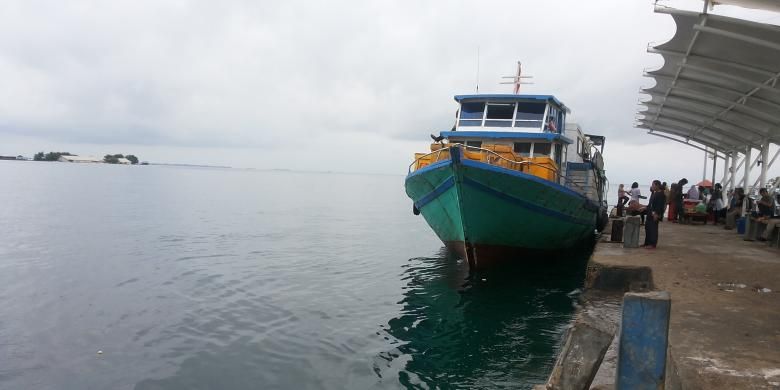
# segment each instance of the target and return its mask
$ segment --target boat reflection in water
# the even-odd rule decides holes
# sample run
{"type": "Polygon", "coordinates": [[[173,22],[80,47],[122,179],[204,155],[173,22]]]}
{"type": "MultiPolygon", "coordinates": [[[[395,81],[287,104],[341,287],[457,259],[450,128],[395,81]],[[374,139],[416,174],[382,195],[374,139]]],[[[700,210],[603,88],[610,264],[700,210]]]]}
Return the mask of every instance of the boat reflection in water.
{"type": "Polygon", "coordinates": [[[385,335],[400,346],[375,358],[374,370],[382,383],[391,386],[401,384],[406,387],[483,388],[507,387],[520,388],[544,382],[550,370],[563,334],[574,313],[577,295],[572,293],[582,286],[589,251],[566,255],[559,266],[551,266],[551,258],[540,259],[538,266],[531,262],[509,262],[493,269],[470,274],[466,263],[443,250],[435,256],[410,259],[403,272],[403,277],[407,282],[404,293],[402,313],[383,327],[385,335]]]}

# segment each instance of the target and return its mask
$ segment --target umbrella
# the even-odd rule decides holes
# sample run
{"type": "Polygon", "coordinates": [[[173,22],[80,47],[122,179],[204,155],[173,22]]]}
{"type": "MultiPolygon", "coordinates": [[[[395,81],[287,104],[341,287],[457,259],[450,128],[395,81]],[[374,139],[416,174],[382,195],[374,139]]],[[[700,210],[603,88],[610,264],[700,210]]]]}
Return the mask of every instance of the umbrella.
{"type": "Polygon", "coordinates": [[[706,180],[703,180],[698,183],[697,182],[697,186],[702,187],[711,188],[713,187],[713,183],[711,181],[704,179],[706,180]]]}

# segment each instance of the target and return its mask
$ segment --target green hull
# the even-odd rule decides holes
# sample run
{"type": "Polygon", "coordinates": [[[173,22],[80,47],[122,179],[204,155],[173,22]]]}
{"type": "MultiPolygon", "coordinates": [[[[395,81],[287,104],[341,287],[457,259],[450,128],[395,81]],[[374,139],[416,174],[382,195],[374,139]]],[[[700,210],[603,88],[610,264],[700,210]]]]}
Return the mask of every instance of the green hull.
{"type": "Polygon", "coordinates": [[[591,236],[596,228],[598,205],[566,187],[526,174],[470,160],[461,160],[458,149],[452,149],[452,160],[439,162],[411,173],[405,181],[406,192],[432,229],[447,246],[467,257],[470,263],[502,260],[495,257],[514,256],[522,252],[562,250],[573,247],[591,236]]]}

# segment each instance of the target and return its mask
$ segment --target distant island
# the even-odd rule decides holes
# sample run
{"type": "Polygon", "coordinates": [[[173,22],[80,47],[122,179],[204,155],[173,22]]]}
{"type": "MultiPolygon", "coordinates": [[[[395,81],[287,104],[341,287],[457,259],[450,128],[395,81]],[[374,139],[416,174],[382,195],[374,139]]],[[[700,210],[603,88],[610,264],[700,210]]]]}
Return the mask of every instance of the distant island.
{"type": "MultiPolygon", "coordinates": [[[[67,152],[51,152],[45,153],[42,151],[35,154],[32,161],[52,161],[78,163],[98,163],[117,164],[134,165],[139,164],[139,159],[134,155],[112,154],[106,154],[102,159],[90,156],[81,156],[67,152]]],[[[142,162],[141,165],[149,165],[145,162],[142,162]]]]}
{"type": "Polygon", "coordinates": [[[0,155],[0,160],[34,161],[57,162],[86,163],[106,163],[110,164],[141,165],[149,165],[148,162],[140,162],[138,158],[134,155],[112,154],[107,154],[102,158],[90,156],[83,156],[67,152],[55,152],[53,151],[46,153],[42,151],[35,154],[33,158],[27,157],[21,155],[13,156],[6,156],[0,155]]]}
{"type": "Polygon", "coordinates": [[[55,162],[86,163],[98,163],[128,165],[149,165],[172,166],[207,168],[214,168],[231,169],[231,166],[196,164],[172,163],[152,163],[145,161],[141,161],[137,156],[130,154],[126,155],[120,154],[107,154],[101,158],[90,156],[83,156],[68,152],[57,152],[51,151],[47,153],[42,151],[35,154],[32,158],[20,155],[14,156],[8,156],[0,155],[0,160],[32,161],[55,162]]]}

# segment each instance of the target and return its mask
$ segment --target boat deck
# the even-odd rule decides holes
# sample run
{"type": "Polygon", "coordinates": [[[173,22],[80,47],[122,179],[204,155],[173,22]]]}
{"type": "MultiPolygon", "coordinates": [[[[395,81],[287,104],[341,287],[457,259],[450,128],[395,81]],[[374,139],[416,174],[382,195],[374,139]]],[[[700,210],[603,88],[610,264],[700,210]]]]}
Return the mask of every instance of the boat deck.
{"type": "MultiPolygon", "coordinates": [[[[653,283],[656,289],[670,291],[672,299],[669,340],[670,364],[677,374],[667,374],[667,384],[673,383],[669,388],[702,389],[780,389],[780,250],[769,247],[765,242],[747,242],[733,230],[724,230],[722,226],[681,225],[664,222],[660,224],[659,245],[656,250],[636,249],[624,249],[621,244],[605,242],[599,243],[591,261],[594,266],[646,266],[652,269],[653,283]]],[[[640,243],[645,236],[641,232],[640,243]]]]}

